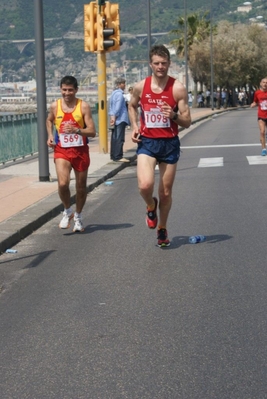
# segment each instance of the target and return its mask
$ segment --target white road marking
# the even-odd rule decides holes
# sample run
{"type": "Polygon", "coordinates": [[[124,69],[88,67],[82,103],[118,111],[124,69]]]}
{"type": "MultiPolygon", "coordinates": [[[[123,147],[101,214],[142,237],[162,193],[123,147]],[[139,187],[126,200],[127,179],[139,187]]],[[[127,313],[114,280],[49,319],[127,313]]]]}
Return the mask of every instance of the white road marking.
{"type": "Polygon", "coordinates": [[[223,148],[240,147],[248,147],[255,146],[259,146],[262,144],[251,143],[253,144],[239,144],[219,145],[215,145],[197,146],[184,146],[186,147],[181,146],[181,149],[193,149],[210,148],[223,148]]]}
{"type": "Polygon", "coordinates": [[[267,164],[267,156],[263,156],[259,155],[257,156],[248,156],[246,157],[248,161],[249,165],[254,165],[267,164]]]}
{"type": "Polygon", "coordinates": [[[201,168],[208,167],[219,167],[223,166],[223,157],[214,157],[212,158],[200,158],[200,160],[198,166],[199,167],[203,167],[201,168]]]}

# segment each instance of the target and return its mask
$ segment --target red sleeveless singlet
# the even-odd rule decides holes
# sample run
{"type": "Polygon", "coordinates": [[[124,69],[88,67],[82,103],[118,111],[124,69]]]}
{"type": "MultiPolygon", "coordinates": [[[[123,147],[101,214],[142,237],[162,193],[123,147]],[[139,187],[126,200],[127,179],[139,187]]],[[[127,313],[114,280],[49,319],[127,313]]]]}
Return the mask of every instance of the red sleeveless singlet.
{"type": "Polygon", "coordinates": [[[151,89],[151,84],[152,76],[145,78],[144,86],[140,101],[141,110],[140,121],[140,132],[141,136],[152,138],[172,138],[178,135],[178,124],[168,118],[164,117],[161,111],[161,106],[164,102],[168,103],[173,109],[178,106],[173,96],[173,85],[176,80],[170,76],[164,89],[161,93],[154,93],[151,89]]]}

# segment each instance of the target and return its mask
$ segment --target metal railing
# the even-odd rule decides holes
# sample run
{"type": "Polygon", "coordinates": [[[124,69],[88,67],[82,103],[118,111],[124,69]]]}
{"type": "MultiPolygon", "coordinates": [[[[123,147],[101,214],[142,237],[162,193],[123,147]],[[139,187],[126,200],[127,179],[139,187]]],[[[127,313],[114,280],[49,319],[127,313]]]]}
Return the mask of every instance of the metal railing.
{"type": "MultiPolygon", "coordinates": [[[[5,164],[6,162],[13,161],[38,153],[38,142],[37,119],[37,113],[27,113],[23,114],[4,115],[0,116],[0,164],[5,164]]],[[[97,133],[98,131],[98,115],[97,110],[92,109],[92,113],[96,128],[97,133]]],[[[46,136],[46,128],[44,125],[44,133],[46,136]]]]}

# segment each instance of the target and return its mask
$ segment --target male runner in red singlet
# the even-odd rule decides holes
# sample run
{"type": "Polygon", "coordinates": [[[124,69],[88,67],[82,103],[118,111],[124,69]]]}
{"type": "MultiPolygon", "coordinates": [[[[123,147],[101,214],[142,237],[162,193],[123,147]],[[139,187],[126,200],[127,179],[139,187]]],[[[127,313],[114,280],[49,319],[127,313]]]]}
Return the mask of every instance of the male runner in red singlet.
{"type": "Polygon", "coordinates": [[[78,90],[78,84],[76,78],[72,76],[66,76],[61,79],[60,87],[62,98],[52,103],[46,123],[48,137],[47,144],[50,148],[54,148],[54,158],[58,182],[58,193],[64,207],[63,217],[59,225],[60,228],[65,229],[70,227],[70,221],[74,216],[74,225],[73,232],[77,231],[82,232],[84,229],[81,218],[81,213],[85,203],[87,194],[86,189],[87,176],[90,163],[88,141],[88,137],[95,137],[96,134],[95,127],[90,107],[87,103],[75,97],[78,90]],[[73,167],[76,180],[76,212],[73,214],[70,201],[71,196],[69,187],[70,183],[70,175],[73,167]],[[53,134],[54,126],[56,130],[55,138],[53,134]]]}
{"type": "Polygon", "coordinates": [[[260,83],[260,89],[255,91],[254,96],[254,100],[252,104],[251,105],[252,108],[258,106],[258,122],[260,133],[260,140],[262,148],[262,154],[261,152],[262,157],[267,155],[266,144],[266,138],[265,133],[266,135],[267,115],[267,78],[263,78],[260,83]]]}
{"type": "Polygon", "coordinates": [[[180,142],[178,136],[178,125],[188,128],[191,123],[191,118],[188,103],[188,95],[184,86],[177,80],[167,75],[170,64],[170,53],[164,45],[154,45],[150,51],[150,65],[153,75],[137,83],[134,88],[131,100],[128,107],[132,130],[132,141],[138,143],[137,156],[137,172],[139,191],[147,206],[146,222],[148,227],[152,229],[157,228],[158,247],[165,247],[170,245],[167,232],[167,221],[172,202],[172,188],[176,172],[176,168],[180,153],[180,142]],[[159,222],[158,224],[157,211],[158,199],[153,196],[155,178],[154,171],[158,161],[160,174],[158,191],[159,199],[159,222]],[[137,121],[137,111],[139,103],[141,108],[140,128],[137,121]]]}

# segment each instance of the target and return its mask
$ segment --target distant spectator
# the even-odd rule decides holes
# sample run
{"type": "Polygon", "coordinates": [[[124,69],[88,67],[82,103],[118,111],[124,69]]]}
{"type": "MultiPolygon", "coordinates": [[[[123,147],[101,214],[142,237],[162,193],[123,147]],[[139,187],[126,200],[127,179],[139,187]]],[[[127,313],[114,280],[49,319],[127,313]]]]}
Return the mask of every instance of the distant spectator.
{"type": "Polygon", "coordinates": [[[223,89],[221,93],[221,105],[223,108],[226,104],[226,94],[227,94],[225,89],[223,89]]]}
{"type": "MultiPolygon", "coordinates": [[[[133,87],[129,87],[128,92],[127,94],[124,94],[124,97],[127,109],[128,111],[128,105],[131,99],[133,91],[133,87]]],[[[130,129],[130,125],[129,126],[128,124],[127,129],[130,129]]]]}
{"type": "Polygon", "coordinates": [[[206,92],[206,107],[210,107],[211,93],[209,89],[207,89],[206,92]]]}
{"type": "Polygon", "coordinates": [[[205,107],[204,106],[204,97],[202,92],[199,92],[197,96],[198,109],[199,108],[205,107]]]}
{"type": "Polygon", "coordinates": [[[110,119],[111,133],[110,156],[113,161],[118,162],[129,162],[129,160],[123,157],[123,147],[125,139],[125,130],[127,125],[129,125],[129,120],[128,113],[124,96],[124,93],[126,81],[123,77],[118,77],[115,82],[116,87],[112,93],[109,102],[109,112],[108,112],[110,119]]]}
{"type": "Polygon", "coordinates": [[[124,99],[125,99],[127,110],[128,108],[128,103],[130,102],[132,95],[133,91],[133,87],[129,87],[128,92],[127,94],[124,94],[124,99]]]}
{"type": "Polygon", "coordinates": [[[188,96],[188,101],[189,107],[192,107],[193,100],[193,96],[191,91],[189,91],[188,96]]]}
{"type": "Polygon", "coordinates": [[[216,107],[217,101],[217,94],[215,90],[213,93],[213,99],[215,108],[216,107]]]}
{"type": "Polygon", "coordinates": [[[244,92],[245,91],[241,90],[238,95],[238,101],[240,106],[243,106],[244,104],[245,97],[244,92]]]}
{"type": "Polygon", "coordinates": [[[229,90],[228,95],[227,106],[229,107],[233,107],[233,97],[232,90],[229,90]]]}

